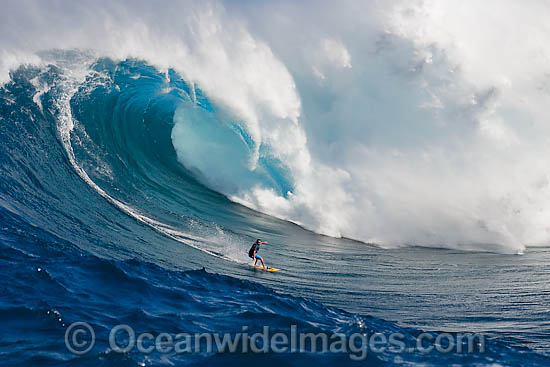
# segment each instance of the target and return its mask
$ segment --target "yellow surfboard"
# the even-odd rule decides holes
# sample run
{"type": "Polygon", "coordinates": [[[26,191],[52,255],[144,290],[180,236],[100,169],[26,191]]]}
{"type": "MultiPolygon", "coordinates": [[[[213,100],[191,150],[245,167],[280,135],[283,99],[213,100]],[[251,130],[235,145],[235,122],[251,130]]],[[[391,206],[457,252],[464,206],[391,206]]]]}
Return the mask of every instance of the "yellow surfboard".
{"type": "Polygon", "coordinates": [[[270,272],[274,272],[281,271],[281,269],[274,268],[268,267],[266,268],[268,269],[263,269],[265,268],[261,266],[257,266],[251,265],[249,266],[255,269],[262,270],[270,272]]]}

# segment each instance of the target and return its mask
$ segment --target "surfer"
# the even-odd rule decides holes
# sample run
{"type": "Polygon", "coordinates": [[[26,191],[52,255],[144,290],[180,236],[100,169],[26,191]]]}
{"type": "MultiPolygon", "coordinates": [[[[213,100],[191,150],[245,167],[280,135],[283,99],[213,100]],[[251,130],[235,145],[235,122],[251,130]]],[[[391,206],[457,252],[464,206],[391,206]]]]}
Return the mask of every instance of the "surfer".
{"type": "Polygon", "coordinates": [[[248,253],[249,257],[255,260],[254,262],[254,266],[256,266],[259,259],[264,269],[268,269],[265,265],[264,261],[261,256],[256,253],[260,250],[260,245],[269,243],[266,241],[261,241],[261,239],[257,239],[255,243],[254,242],[248,253]]]}

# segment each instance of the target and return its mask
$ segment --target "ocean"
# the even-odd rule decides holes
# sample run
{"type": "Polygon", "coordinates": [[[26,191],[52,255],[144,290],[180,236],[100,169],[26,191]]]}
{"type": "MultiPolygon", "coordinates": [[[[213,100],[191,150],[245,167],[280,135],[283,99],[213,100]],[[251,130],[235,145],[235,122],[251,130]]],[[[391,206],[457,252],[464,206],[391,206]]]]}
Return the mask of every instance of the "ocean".
{"type": "MultiPolygon", "coordinates": [[[[521,254],[495,251],[411,246],[386,247],[355,240],[318,234],[294,223],[249,208],[216,189],[227,184],[209,181],[202,163],[183,165],[181,160],[191,148],[206,154],[210,150],[232,157],[233,149],[251,149],[254,134],[235,122],[198,85],[189,82],[173,69],[162,70],[138,58],[116,60],[79,50],[54,50],[42,54],[43,64],[18,66],[0,90],[0,356],[7,366],[287,365],[458,366],[548,366],[550,362],[550,326],[548,319],[550,284],[550,251],[546,247],[528,248],[521,254]],[[264,332],[266,326],[272,334],[310,333],[354,339],[345,351],[293,350],[242,350],[252,334],[264,332]],[[178,350],[167,344],[179,335],[196,333],[240,335],[238,346],[232,353],[209,348],[205,338],[198,350],[178,350]],[[269,241],[260,251],[268,265],[283,269],[276,274],[250,269],[247,251],[257,237],[269,241]],[[398,334],[404,350],[377,350],[371,345],[364,355],[361,342],[377,333],[385,338],[398,334]],[[450,341],[461,335],[483,335],[483,345],[476,343],[473,352],[460,351],[450,341]],[[90,334],[68,335],[79,324],[94,330],[94,342],[86,353],[69,348],[88,348],[90,334]],[[151,350],[138,350],[135,340],[147,340],[151,350]],[[423,346],[432,348],[422,351],[416,343],[420,335],[426,336],[423,346]],[[167,350],[153,343],[162,333],[167,350]],[[123,325],[112,344],[111,335],[116,325],[123,325]],[[215,144],[198,138],[216,136],[215,144]]],[[[260,153],[258,177],[245,177],[262,183],[284,196],[294,186],[279,158],[260,153]]],[[[220,177],[231,177],[240,171],[222,172],[220,177]]]]}

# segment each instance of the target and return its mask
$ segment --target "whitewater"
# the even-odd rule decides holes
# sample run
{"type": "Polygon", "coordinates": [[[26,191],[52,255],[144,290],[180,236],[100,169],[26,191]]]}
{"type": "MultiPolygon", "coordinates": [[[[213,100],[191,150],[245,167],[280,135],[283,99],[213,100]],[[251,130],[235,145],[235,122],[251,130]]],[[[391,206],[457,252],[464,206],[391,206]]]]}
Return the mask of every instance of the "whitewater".
{"type": "MultiPolygon", "coordinates": [[[[3,2],[0,14],[0,265],[0,323],[6,332],[0,339],[0,351],[11,365],[75,365],[252,364],[247,355],[115,355],[107,342],[108,328],[124,321],[142,332],[238,332],[252,319],[251,331],[265,324],[282,331],[294,323],[307,332],[356,333],[401,332],[410,343],[420,332],[483,333],[488,337],[486,354],[425,355],[418,353],[368,355],[369,365],[460,365],[547,366],[549,352],[548,329],[550,183],[547,103],[550,93],[548,5],[542,1],[437,1],[300,2],[133,2],[3,2]],[[63,332],[75,321],[87,321],[97,330],[98,344],[84,360],[69,353],[63,345],[63,332]],[[246,252],[256,237],[270,241],[262,251],[268,264],[284,269],[275,276],[250,272],[246,252]]],[[[344,355],[262,356],[253,363],[358,365],[344,355]]]]}

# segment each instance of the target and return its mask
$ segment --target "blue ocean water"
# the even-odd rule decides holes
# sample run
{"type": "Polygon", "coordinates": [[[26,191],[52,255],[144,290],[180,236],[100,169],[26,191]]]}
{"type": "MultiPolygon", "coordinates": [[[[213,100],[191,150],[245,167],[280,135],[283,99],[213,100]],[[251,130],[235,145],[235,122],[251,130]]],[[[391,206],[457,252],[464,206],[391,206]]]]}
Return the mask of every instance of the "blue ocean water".
{"type": "MultiPolygon", "coordinates": [[[[171,140],[177,109],[199,109],[201,117],[215,116],[217,107],[195,86],[190,85],[174,71],[162,72],[138,60],[114,61],[99,58],[89,66],[78,61],[90,57],[79,52],[53,52],[51,64],[41,67],[19,67],[0,91],[0,258],[2,273],[0,279],[0,354],[7,365],[252,365],[301,365],[312,362],[320,365],[487,366],[547,366],[550,362],[550,325],[547,320],[550,288],[549,250],[533,249],[520,256],[418,248],[386,250],[351,240],[325,237],[241,206],[205,186],[200,175],[179,163],[171,140]],[[292,324],[302,331],[351,334],[401,333],[409,346],[421,332],[484,333],[487,339],[484,353],[421,353],[417,351],[369,353],[365,361],[353,361],[347,353],[166,353],[114,352],[108,342],[109,330],[119,324],[128,324],[139,333],[238,333],[247,325],[250,335],[268,325],[273,332],[287,332],[292,324]],[[68,350],[63,339],[69,326],[78,321],[92,325],[98,341],[89,353],[77,356],[68,350]],[[246,250],[257,237],[270,241],[261,251],[269,264],[284,269],[276,274],[254,271],[247,266],[246,250]]],[[[277,162],[265,161],[262,180],[285,192],[292,184],[277,162]]],[[[234,125],[230,130],[246,139],[246,134],[234,125]]]]}

